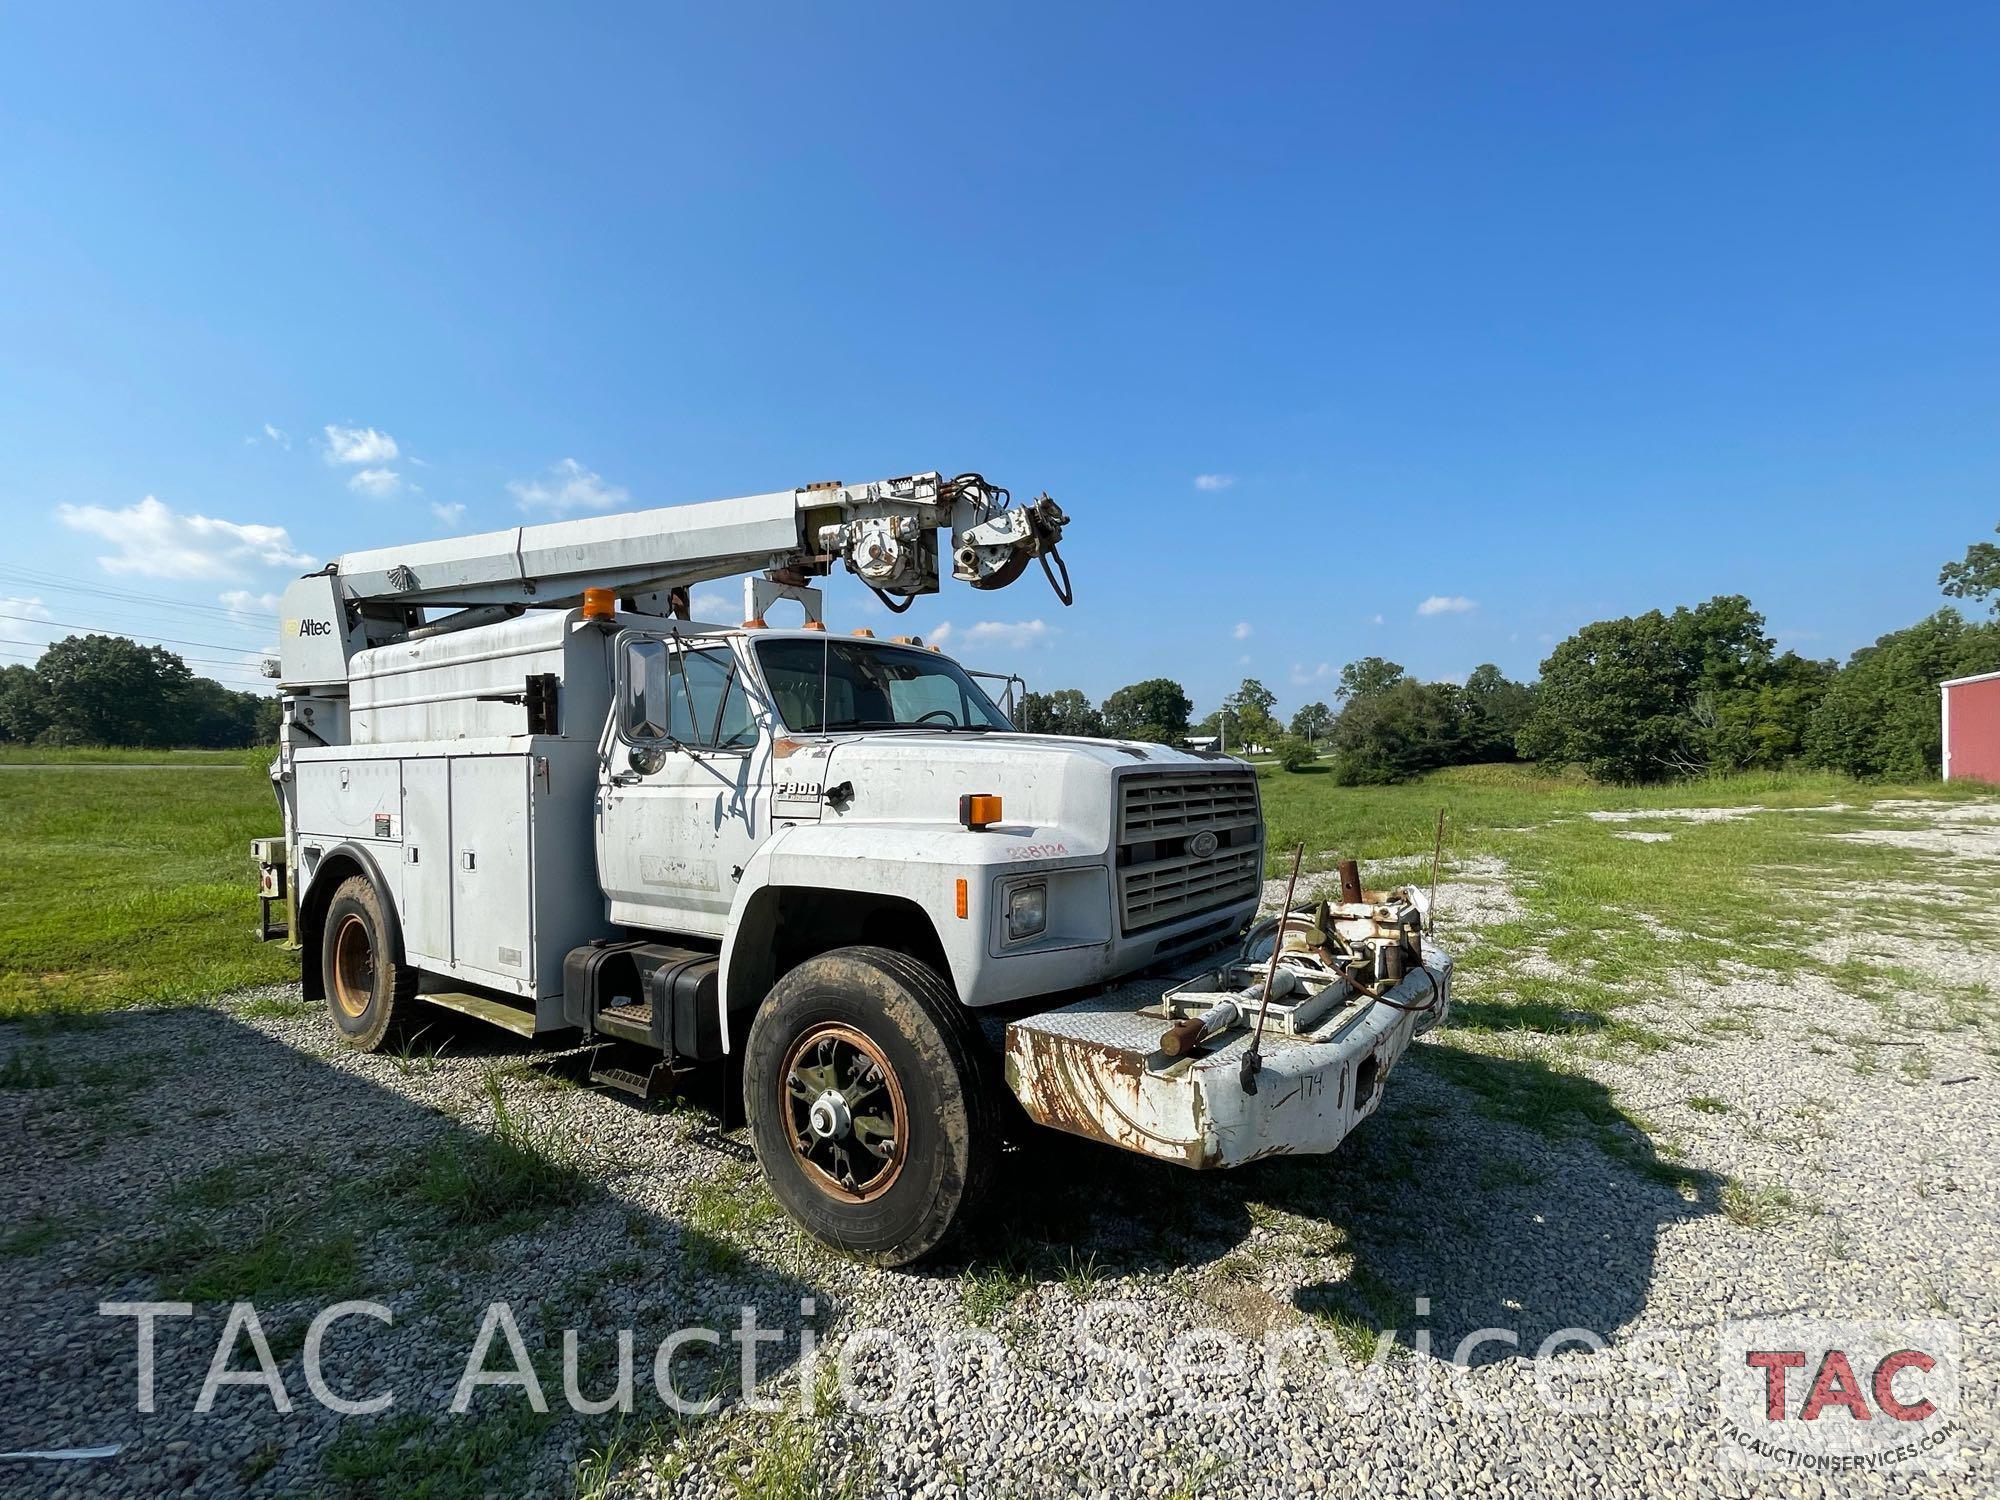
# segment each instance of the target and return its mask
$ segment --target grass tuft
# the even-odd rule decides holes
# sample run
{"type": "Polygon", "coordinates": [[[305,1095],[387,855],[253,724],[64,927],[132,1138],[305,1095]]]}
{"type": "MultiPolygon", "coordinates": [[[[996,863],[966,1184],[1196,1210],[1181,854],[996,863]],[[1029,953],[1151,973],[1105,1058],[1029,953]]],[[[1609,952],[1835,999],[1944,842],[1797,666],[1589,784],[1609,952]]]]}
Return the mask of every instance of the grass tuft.
{"type": "Polygon", "coordinates": [[[583,1203],[592,1191],[590,1179],[581,1169],[578,1150],[554,1127],[537,1125],[516,1115],[507,1105],[497,1079],[486,1081],[494,1119],[490,1132],[467,1139],[457,1136],[437,1142],[424,1156],[411,1185],[414,1194],[452,1228],[488,1230],[499,1235],[518,1231],[544,1221],[551,1213],[583,1203]]]}
{"type": "Polygon", "coordinates": [[[1749,1229],[1767,1229],[1796,1207],[1796,1199],[1790,1190],[1774,1184],[1751,1188],[1736,1180],[1724,1185],[1721,1195],[1721,1205],[1724,1213],[1732,1222],[1749,1229]]]}
{"type": "Polygon", "coordinates": [[[0,1067],[0,1088],[19,1089],[43,1089],[53,1087],[60,1081],[57,1071],[45,1049],[35,1046],[10,1053],[0,1067]]]}

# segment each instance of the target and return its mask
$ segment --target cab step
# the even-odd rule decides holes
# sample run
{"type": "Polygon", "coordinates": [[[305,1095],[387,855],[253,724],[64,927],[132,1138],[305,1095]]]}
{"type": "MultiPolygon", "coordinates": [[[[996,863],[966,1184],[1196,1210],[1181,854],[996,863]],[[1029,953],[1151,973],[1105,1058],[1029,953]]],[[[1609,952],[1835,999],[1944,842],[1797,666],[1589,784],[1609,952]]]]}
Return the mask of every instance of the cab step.
{"type": "Polygon", "coordinates": [[[621,1040],[647,1046],[654,1044],[654,1014],[650,999],[604,1006],[597,1011],[597,1030],[621,1040]]]}
{"type": "Polygon", "coordinates": [[[593,1062],[589,1075],[591,1082],[628,1093],[650,1105],[662,1102],[675,1093],[679,1071],[662,1061],[642,1069],[630,1068],[611,1063],[593,1062]]]}

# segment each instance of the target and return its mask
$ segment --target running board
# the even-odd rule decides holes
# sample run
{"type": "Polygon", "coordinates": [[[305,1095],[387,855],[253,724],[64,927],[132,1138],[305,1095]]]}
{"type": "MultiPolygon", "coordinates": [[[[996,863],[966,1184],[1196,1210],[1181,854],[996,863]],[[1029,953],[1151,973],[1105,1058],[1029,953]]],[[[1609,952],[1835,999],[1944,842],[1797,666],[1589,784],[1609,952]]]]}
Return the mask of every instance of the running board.
{"type": "Polygon", "coordinates": [[[463,992],[423,992],[417,997],[429,1003],[494,1024],[523,1037],[532,1038],[537,1034],[536,1011],[491,997],[463,992]]]}

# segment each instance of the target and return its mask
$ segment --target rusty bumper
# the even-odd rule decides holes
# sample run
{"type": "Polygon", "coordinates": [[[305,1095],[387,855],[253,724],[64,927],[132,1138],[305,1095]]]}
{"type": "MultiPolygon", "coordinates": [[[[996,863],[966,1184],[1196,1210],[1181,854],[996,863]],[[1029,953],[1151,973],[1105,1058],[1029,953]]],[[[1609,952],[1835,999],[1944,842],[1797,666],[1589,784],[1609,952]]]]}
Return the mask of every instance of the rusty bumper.
{"type": "MultiPolygon", "coordinates": [[[[1387,1077],[1408,1046],[1421,1014],[1357,996],[1307,1035],[1263,1037],[1256,1093],[1244,1092],[1239,1067],[1251,1035],[1241,1027],[1178,1059],[1159,1051],[1162,1023],[1146,997],[1128,987],[1009,1024],[1006,1035],[1005,1080],[1030,1116],[1040,1124],[1197,1169],[1233,1167],[1271,1155],[1329,1153],[1378,1106],[1387,1077]]],[[[1440,1007],[1448,1003],[1452,960],[1426,945],[1426,966],[1388,992],[1388,998],[1419,1003],[1432,982],[1440,988],[1440,1007]]]]}

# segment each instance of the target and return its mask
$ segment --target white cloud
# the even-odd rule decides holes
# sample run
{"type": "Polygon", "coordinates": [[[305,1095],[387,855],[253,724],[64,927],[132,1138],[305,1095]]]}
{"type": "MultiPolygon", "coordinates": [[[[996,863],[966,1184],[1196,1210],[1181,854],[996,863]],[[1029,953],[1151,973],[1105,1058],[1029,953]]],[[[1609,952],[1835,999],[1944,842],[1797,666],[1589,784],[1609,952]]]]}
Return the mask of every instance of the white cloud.
{"type": "MultiPolygon", "coordinates": [[[[52,625],[46,627],[33,621],[50,620],[51,614],[39,596],[0,596],[0,614],[10,618],[0,619],[0,634],[43,647],[61,633],[52,625]]],[[[26,651],[24,646],[0,646],[0,653],[26,651]]]]}
{"type": "Polygon", "coordinates": [[[233,613],[248,616],[274,616],[280,608],[281,596],[274,592],[256,593],[246,589],[232,589],[218,595],[219,601],[233,613]]]}
{"type": "Polygon", "coordinates": [[[386,499],[395,497],[404,487],[401,477],[395,470],[384,468],[369,468],[360,470],[353,474],[348,481],[348,489],[375,499],[386,499]]]}
{"type": "Polygon", "coordinates": [[[1328,682],[1338,679],[1338,671],[1328,663],[1322,662],[1311,668],[1295,662],[1291,669],[1289,678],[1294,685],[1304,686],[1328,682]]]}
{"type": "Polygon", "coordinates": [[[738,607],[727,595],[718,590],[696,590],[690,598],[690,612],[693,619],[706,622],[726,622],[735,618],[738,607]]]}
{"type": "Polygon", "coordinates": [[[57,518],[71,529],[101,538],[117,549],[96,559],[107,572],[165,578],[204,579],[241,577],[246,567],[308,568],[314,559],[296,549],[285,528],[178,513],[150,495],[139,502],[119,510],[65,504],[58,507],[57,518]]]}
{"type": "Polygon", "coordinates": [[[1239,657],[1239,665],[1248,666],[1252,663],[1252,658],[1249,654],[1245,654],[1239,657]]]}
{"type": "Polygon", "coordinates": [[[629,492],[622,487],[606,484],[601,477],[572,458],[565,458],[536,479],[511,481],[507,487],[523,510],[542,510],[559,515],[580,510],[601,511],[630,501],[629,492]]]}
{"type": "Polygon", "coordinates": [[[1236,483],[1235,475],[1220,473],[1203,473],[1195,476],[1193,481],[1195,488],[1202,491],[1211,492],[1226,490],[1236,483]]]}
{"type": "Polygon", "coordinates": [[[1477,608],[1476,601],[1462,596],[1451,596],[1433,595],[1422,601],[1417,607],[1416,613],[1421,616],[1433,616],[1441,614],[1469,612],[1477,608]]]}
{"type": "Polygon", "coordinates": [[[329,464],[382,465],[397,458],[400,446],[392,436],[372,428],[348,427],[328,424],[324,427],[326,460],[329,464]]]}
{"type": "Polygon", "coordinates": [[[941,645],[954,640],[966,646],[995,645],[1018,649],[1048,644],[1059,631],[1038,618],[1019,622],[978,622],[959,629],[946,620],[925,633],[924,638],[928,643],[941,645]]]}
{"type": "Polygon", "coordinates": [[[1385,618],[1383,614],[1378,612],[1372,615],[1371,619],[1371,623],[1378,626],[1385,623],[1385,618]]]}
{"type": "Polygon", "coordinates": [[[966,628],[963,639],[972,644],[995,644],[1015,648],[1022,648],[1044,644],[1056,632],[1044,621],[1038,618],[1019,622],[978,622],[966,628]]]}
{"type": "Polygon", "coordinates": [[[1461,686],[1465,683],[1467,674],[1459,671],[1459,673],[1445,673],[1430,680],[1434,683],[1447,685],[1461,686]]]}
{"type": "Polygon", "coordinates": [[[1233,635],[1236,640],[1246,640],[1253,634],[1253,626],[1248,622],[1238,622],[1233,628],[1233,635]]]}
{"type": "Polygon", "coordinates": [[[467,508],[462,502],[433,502],[430,506],[430,511],[434,520],[442,527],[456,527],[461,525],[465,519],[467,508]]]}

